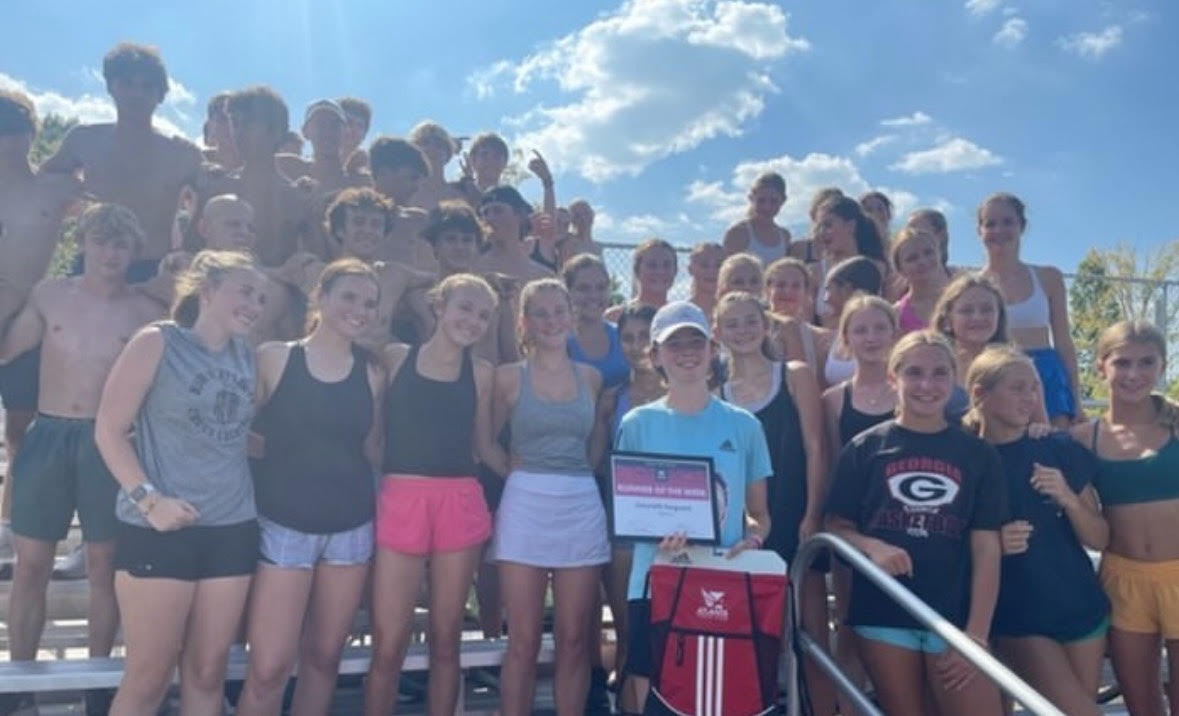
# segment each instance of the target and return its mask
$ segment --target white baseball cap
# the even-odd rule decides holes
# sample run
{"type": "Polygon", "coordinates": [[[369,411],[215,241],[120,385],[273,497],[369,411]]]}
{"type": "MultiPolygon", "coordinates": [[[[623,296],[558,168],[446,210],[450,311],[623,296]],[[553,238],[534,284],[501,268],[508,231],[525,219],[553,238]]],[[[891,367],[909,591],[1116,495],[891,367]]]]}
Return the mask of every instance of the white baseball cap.
{"type": "Polygon", "coordinates": [[[689,301],[679,300],[668,303],[658,310],[652,320],[650,331],[651,338],[654,343],[662,343],[678,329],[686,327],[690,327],[699,331],[707,338],[711,339],[711,332],[709,322],[701,308],[689,301]]]}
{"type": "Polygon", "coordinates": [[[318,111],[326,111],[336,116],[342,121],[346,122],[346,116],[339,104],[331,100],[318,100],[309,105],[305,113],[304,124],[318,111]]]}

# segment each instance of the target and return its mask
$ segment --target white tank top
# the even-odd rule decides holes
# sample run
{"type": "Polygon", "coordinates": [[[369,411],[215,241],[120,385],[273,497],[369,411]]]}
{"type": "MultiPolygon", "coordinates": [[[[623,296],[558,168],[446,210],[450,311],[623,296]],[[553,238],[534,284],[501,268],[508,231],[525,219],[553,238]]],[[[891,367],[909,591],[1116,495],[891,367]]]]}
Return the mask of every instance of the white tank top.
{"type": "Polygon", "coordinates": [[[1050,305],[1046,294],[1043,289],[1038,274],[1038,270],[1028,264],[1027,268],[1031,277],[1032,291],[1028,298],[1018,303],[1007,303],[1006,310],[1008,327],[1014,329],[1036,328],[1049,327],[1051,319],[1050,305]]]}
{"type": "Polygon", "coordinates": [[[850,358],[844,359],[837,354],[841,342],[837,336],[831,343],[824,369],[824,377],[828,386],[835,385],[850,379],[854,375],[855,367],[854,359],[850,358]]]}
{"type": "Polygon", "coordinates": [[[746,251],[758,257],[766,267],[774,261],[786,256],[787,246],[786,232],[779,227],[775,227],[779,240],[774,246],[767,245],[760,241],[753,230],[751,222],[746,219],[745,224],[748,240],[748,246],[746,251]]]}

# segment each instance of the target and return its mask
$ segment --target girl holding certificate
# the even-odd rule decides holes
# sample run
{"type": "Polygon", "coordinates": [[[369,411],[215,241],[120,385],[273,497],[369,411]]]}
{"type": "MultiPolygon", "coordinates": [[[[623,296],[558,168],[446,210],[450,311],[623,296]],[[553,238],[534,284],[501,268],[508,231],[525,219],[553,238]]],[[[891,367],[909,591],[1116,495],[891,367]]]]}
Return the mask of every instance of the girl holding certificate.
{"type": "MultiPolygon", "coordinates": [[[[770,532],[770,521],[765,478],[773,473],[762,425],[750,412],[720,400],[709,391],[710,372],[715,349],[709,323],[701,309],[688,301],[675,301],[658,310],[651,324],[651,355],[654,366],[666,375],[668,390],[667,397],[631,410],[622,420],[616,443],[617,450],[673,455],[712,458],[716,478],[728,495],[720,515],[720,546],[730,548],[730,557],[743,550],[761,548],[770,532]]],[[[651,666],[649,601],[643,599],[646,577],[658,549],[679,549],[685,542],[683,534],[669,535],[661,544],[643,543],[636,544],[628,589],[629,644],[626,670],[629,677],[623,693],[623,712],[640,712],[648,694],[651,666]]]]}

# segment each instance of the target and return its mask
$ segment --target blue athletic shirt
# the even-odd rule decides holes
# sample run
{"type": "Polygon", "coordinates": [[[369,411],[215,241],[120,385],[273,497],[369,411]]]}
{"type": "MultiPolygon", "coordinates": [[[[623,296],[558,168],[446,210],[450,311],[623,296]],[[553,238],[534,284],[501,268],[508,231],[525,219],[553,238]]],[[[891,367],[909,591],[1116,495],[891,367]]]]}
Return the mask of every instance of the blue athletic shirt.
{"type": "Polygon", "coordinates": [[[1002,463],[1007,487],[1011,520],[1025,520],[1033,526],[1026,553],[1003,556],[1000,591],[992,628],[993,634],[1005,636],[1044,636],[1061,641],[1071,641],[1090,633],[1110,614],[1110,603],[1068,518],[1051,499],[1035,490],[1030,482],[1034,463],[1059,469],[1072,489],[1078,493],[1093,480],[1096,469],[1095,457],[1066,433],[1059,432],[1037,440],[1025,436],[1013,442],[995,446],[1002,463]]]}
{"type": "Polygon", "coordinates": [[[603,381],[603,388],[609,388],[626,382],[630,373],[630,367],[622,351],[618,329],[614,324],[604,321],[604,327],[608,337],[609,345],[606,355],[598,359],[591,359],[584,354],[575,334],[571,334],[567,339],[567,349],[572,360],[594,366],[602,375],[603,381]]]}
{"type": "MultiPolygon", "coordinates": [[[[711,457],[722,493],[718,498],[718,510],[722,508],[720,547],[731,547],[745,537],[745,495],[747,484],[769,477],[772,471],[765,435],[758,419],[746,410],[729,404],[713,396],[705,409],[695,414],[680,413],[670,408],[664,398],[631,410],[622,420],[615,446],[619,450],[683,456],[711,457]]],[[[659,548],[653,542],[636,543],[628,587],[628,599],[643,599],[646,578],[659,548]]]]}

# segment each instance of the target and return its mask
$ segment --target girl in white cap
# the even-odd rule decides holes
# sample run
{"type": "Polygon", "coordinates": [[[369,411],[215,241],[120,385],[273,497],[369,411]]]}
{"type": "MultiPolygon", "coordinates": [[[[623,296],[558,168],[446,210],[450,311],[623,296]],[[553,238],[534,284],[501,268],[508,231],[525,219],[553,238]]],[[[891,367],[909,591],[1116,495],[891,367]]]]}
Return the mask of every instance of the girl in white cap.
{"type": "MultiPolygon", "coordinates": [[[[618,450],[711,458],[724,499],[718,499],[721,547],[729,548],[729,556],[762,546],[771,528],[765,479],[772,471],[765,436],[757,419],[749,412],[720,400],[708,389],[714,349],[709,322],[700,308],[686,300],[668,303],[656,313],[651,325],[651,353],[654,366],[666,375],[668,390],[666,397],[631,410],[622,420],[615,445],[618,450]]],[[[684,534],[669,535],[660,545],[645,543],[636,544],[628,588],[629,644],[626,671],[629,678],[623,693],[623,713],[640,712],[647,697],[652,668],[649,601],[643,599],[645,579],[658,549],[676,550],[685,543],[684,534]]]]}

